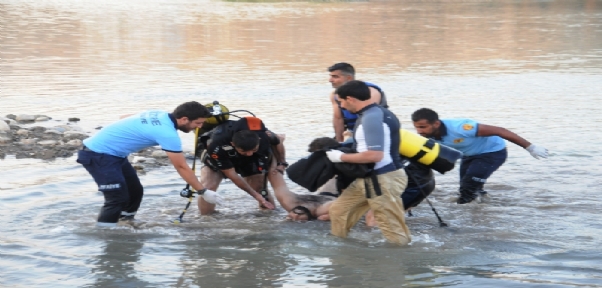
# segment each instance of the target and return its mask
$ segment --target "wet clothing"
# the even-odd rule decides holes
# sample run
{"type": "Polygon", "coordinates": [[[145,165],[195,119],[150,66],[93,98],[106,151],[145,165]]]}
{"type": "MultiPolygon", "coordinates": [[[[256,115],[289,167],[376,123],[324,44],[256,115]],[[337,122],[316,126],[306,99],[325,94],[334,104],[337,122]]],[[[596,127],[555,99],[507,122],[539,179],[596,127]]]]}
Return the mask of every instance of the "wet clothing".
{"type": "Polygon", "coordinates": [[[499,151],[470,156],[463,156],[460,166],[460,198],[467,203],[477,198],[477,192],[481,191],[486,181],[507,159],[507,149],[503,149],[499,151]]]}
{"type": "Polygon", "coordinates": [[[354,134],[354,149],[360,153],[366,151],[384,151],[384,156],[382,160],[374,164],[374,170],[369,177],[355,179],[333,203],[330,207],[329,214],[331,221],[331,233],[337,236],[346,237],[349,231],[368,210],[372,209],[379,227],[386,239],[390,242],[402,245],[408,244],[411,240],[410,232],[405,223],[403,203],[400,198],[401,193],[407,187],[407,176],[404,170],[399,168],[394,159],[399,159],[399,150],[400,138],[399,133],[400,125],[396,116],[386,109],[375,104],[371,104],[358,111],[358,117],[354,134]]]}
{"type": "Polygon", "coordinates": [[[507,153],[505,140],[498,136],[477,136],[478,124],[475,120],[461,118],[463,119],[442,119],[440,129],[441,139],[434,139],[439,143],[456,149],[464,153],[460,165],[460,195],[459,204],[467,203],[477,198],[477,191],[481,191],[487,179],[504,163],[507,158],[507,153]]]}
{"type": "Polygon", "coordinates": [[[353,146],[354,150],[361,152],[369,150],[374,151],[383,151],[384,155],[383,159],[374,165],[374,169],[380,174],[399,169],[401,161],[399,154],[400,132],[399,134],[400,124],[396,116],[387,109],[375,104],[371,104],[358,111],[359,116],[356,126],[356,130],[353,134],[354,141],[353,146]]]}
{"type": "Polygon", "coordinates": [[[181,141],[177,132],[177,121],[172,115],[164,111],[150,110],[126,118],[107,126],[91,137],[83,141],[85,147],[78,152],[77,162],[83,165],[93,178],[105,199],[104,205],[101,209],[97,222],[97,226],[115,226],[121,216],[132,216],[136,214],[143,197],[143,188],[135,170],[126,158],[129,154],[151,146],[160,145],[163,150],[170,152],[182,152],[181,141]]]}
{"type": "Polygon", "coordinates": [[[411,240],[411,234],[405,222],[404,209],[400,196],[400,191],[403,191],[407,183],[407,177],[402,169],[389,172],[377,176],[381,194],[379,195],[375,189],[373,181],[369,178],[360,178],[353,182],[332,204],[329,210],[329,214],[331,221],[331,234],[341,237],[346,237],[349,231],[369,209],[373,210],[375,219],[382,233],[389,242],[401,245],[407,245],[411,240]]]}
{"type": "MultiPolygon", "coordinates": [[[[335,100],[339,107],[341,111],[343,117],[345,128],[348,130],[353,131],[355,126],[356,121],[358,117],[358,115],[353,113],[341,107],[340,102],[337,97],[337,95],[335,95],[335,100]]],[[[368,86],[374,88],[380,92],[381,96],[381,100],[378,104],[384,108],[388,108],[386,97],[384,92],[380,87],[375,84],[368,82],[363,82],[368,86]]]]}
{"type": "Polygon", "coordinates": [[[83,165],[92,177],[98,186],[98,190],[103,193],[105,201],[97,220],[97,226],[115,226],[121,216],[134,216],[140,206],[143,196],[143,187],[137,175],[137,173],[127,159],[106,154],[94,152],[89,150],[79,150],[77,162],[83,165]]]}
{"type": "Polygon", "coordinates": [[[203,163],[216,172],[229,169],[234,168],[237,173],[244,177],[260,174],[268,171],[271,163],[271,158],[272,152],[271,145],[276,145],[280,143],[274,143],[274,139],[269,137],[266,133],[267,129],[263,123],[258,119],[253,117],[245,117],[238,120],[229,120],[213,129],[211,136],[206,144],[207,150],[206,156],[202,159],[203,163]],[[231,144],[233,135],[237,132],[244,130],[251,130],[256,132],[260,139],[258,150],[251,156],[244,156],[239,154],[231,144]]]}
{"type": "Polygon", "coordinates": [[[408,184],[401,196],[405,208],[408,209],[416,206],[423,201],[426,197],[432,193],[435,187],[435,180],[432,169],[425,165],[417,162],[409,162],[408,166],[404,168],[405,171],[408,176],[408,184]]]}

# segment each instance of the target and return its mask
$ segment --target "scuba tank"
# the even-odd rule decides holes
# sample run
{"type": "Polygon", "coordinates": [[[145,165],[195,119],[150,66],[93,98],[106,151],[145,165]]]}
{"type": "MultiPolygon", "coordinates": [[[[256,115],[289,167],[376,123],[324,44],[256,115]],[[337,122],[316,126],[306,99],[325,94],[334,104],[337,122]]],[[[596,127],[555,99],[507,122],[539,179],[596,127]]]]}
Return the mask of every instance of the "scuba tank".
{"type": "Polygon", "coordinates": [[[400,129],[400,140],[399,153],[407,158],[411,161],[418,162],[427,166],[432,169],[437,171],[442,174],[453,169],[456,161],[462,157],[462,152],[450,147],[438,143],[431,139],[426,138],[404,129],[400,129]]]}

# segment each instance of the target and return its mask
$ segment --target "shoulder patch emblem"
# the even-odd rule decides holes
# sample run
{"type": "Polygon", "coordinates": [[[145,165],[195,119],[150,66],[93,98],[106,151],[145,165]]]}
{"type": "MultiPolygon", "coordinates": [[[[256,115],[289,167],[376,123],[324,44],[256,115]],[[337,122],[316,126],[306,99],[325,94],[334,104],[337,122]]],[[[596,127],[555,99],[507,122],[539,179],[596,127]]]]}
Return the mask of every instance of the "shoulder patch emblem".
{"type": "Polygon", "coordinates": [[[211,154],[211,158],[216,159],[218,159],[219,158],[217,154],[211,154]]]}
{"type": "Polygon", "coordinates": [[[473,125],[469,124],[465,124],[461,127],[465,130],[471,130],[475,127],[473,125]]]}
{"type": "Polygon", "coordinates": [[[458,138],[453,140],[454,144],[458,144],[463,142],[465,140],[462,138],[458,138]]]}

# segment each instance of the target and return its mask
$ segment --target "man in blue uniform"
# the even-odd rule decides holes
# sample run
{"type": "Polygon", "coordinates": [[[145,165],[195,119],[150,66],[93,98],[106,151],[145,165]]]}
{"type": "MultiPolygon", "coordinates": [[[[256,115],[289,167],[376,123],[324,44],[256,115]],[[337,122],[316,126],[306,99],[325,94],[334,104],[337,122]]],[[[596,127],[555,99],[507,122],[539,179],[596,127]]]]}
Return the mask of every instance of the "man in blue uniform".
{"type": "Polygon", "coordinates": [[[359,115],[353,134],[353,148],[358,153],[344,153],[339,150],[331,150],[326,152],[329,159],[334,163],[343,162],[363,164],[374,164],[372,173],[364,178],[357,178],[343,190],[342,194],[331,205],[329,211],[331,222],[331,233],[337,236],[346,237],[349,231],[368,210],[372,209],[378,226],[385,237],[390,242],[406,246],[411,240],[410,232],[405,223],[403,204],[400,195],[407,186],[407,176],[402,168],[396,164],[394,159],[399,155],[398,150],[390,147],[399,147],[400,141],[400,124],[396,116],[388,110],[371,101],[369,87],[363,81],[351,80],[335,90],[343,109],[359,115]]]}
{"type": "Polygon", "coordinates": [[[152,146],[160,145],[181,177],[208,202],[215,203],[221,203],[221,197],[214,191],[208,190],[200,183],[187,163],[182,152],[181,140],[178,134],[178,130],[187,133],[202,126],[205,119],[212,116],[206,107],[197,102],[192,101],[181,104],[171,113],[165,111],[153,110],[146,111],[130,116],[103,128],[93,136],[83,141],[83,149],[78,152],[77,162],[83,165],[93,178],[105,198],[105,202],[98,217],[97,225],[103,227],[114,227],[120,218],[127,220],[132,219],[137,212],[143,197],[143,188],[134,169],[127,159],[129,154],[152,146]]]}
{"type": "MultiPolygon", "coordinates": [[[[334,91],[330,95],[330,99],[333,109],[333,127],[335,131],[335,139],[340,142],[343,142],[344,138],[343,132],[353,130],[356,120],[358,116],[342,107],[334,91]]],[[[337,88],[350,81],[355,79],[355,70],[353,66],[347,63],[341,62],[343,63],[337,63],[330,67],[328,69],[330,77],[329,80],[333,88],[338,89],[337,88]]],[[[388,107],[385,94],[380,87],[372,83],[364,82],[370,87],[370,100],[372,103],[376,103],[386,108],[388,107]]]]}
{"type": "Polygon", "coordinates": [[[504,128],[482,124],[470,119],[461,118],[453,119],[440,119],[435,111],[427,108],[422,108],[412,113],[412,120],[418,134],[428,138],[432,138],[438,142],[463,152],[463,156],[460,168],[460,197],[457,201],[458,205],[472,202],[481,194],[487,195],[482,189],[486,181],[506,160],[507,154],[505,139],[526,149],[536,159],[548,157],[548,151],[543,147],[537,146],[516,134],[504,128]]]}

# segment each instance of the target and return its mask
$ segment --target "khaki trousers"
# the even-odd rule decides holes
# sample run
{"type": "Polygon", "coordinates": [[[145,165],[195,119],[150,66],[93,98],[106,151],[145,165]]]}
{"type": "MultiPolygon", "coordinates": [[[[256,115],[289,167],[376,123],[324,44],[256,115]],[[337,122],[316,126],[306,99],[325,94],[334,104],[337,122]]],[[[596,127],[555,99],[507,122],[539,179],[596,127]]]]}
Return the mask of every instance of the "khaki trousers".
{"type": "Polygon", "coordinates": [[[401,245],[407,245],[411,240],[410,232],[405,223],[404,210],[403,204],[400,196],[407,185],[407,176],[403,168],[395,171],[376,176],[383,195],[377,196],[370,178],[358,178],[351,184],[343,192],[332,204],[329,211],[329,215],[331,220],[331,233],[340,237],[346,237],[349,231],[369,209],[373,210],[376,222],[382,233],[389,242],[401,245]],[[367,198],[365,184],[368,184],[370,198],[367,198]]]}

